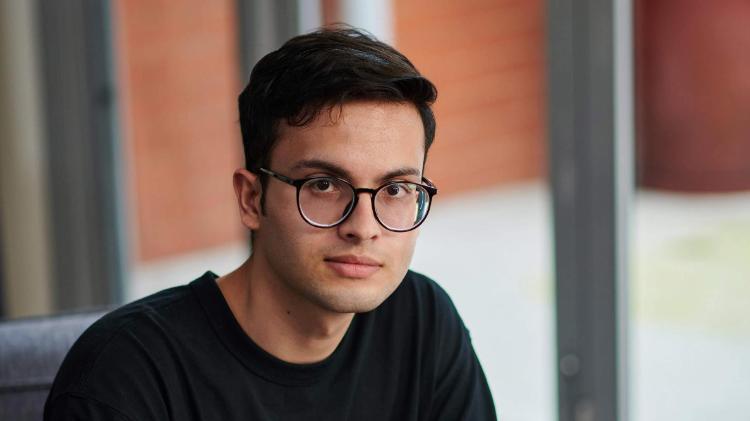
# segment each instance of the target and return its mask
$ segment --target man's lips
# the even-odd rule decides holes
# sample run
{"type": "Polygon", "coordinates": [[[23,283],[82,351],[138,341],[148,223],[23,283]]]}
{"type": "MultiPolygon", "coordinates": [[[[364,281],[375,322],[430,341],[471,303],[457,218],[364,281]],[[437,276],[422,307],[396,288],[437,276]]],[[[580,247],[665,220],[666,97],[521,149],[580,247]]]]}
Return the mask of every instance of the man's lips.
{"type": "Polygon", "coordinates": [[[328,267],[329,267],[341,277],[361,279],[362,278],[367,278],[382,268],[382,263],[376,260],[366,256],[343,255],[339,256],[329,257],[324,259],[328,267]]]}

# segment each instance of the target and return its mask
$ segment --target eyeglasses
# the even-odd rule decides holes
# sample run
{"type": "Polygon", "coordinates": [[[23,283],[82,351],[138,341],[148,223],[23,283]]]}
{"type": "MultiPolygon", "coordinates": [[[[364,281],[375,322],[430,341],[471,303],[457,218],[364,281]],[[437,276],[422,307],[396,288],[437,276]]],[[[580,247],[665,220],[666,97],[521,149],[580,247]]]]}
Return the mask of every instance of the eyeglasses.
{"type": "Polygon", "coordinates": [[[429,211],[432,197],[437,193],[437,189],[428,179],[422,178],[425,184],[403,181],[391,181],[375,189],[356,188],[345,180],[331,176],[319,176],[300,179],[294,179],[260,167],[260,171],[296,188],[297,207],[302,218],[311,225],[322,228],[330,228],[343,223],[356,207],[360,193],[369,193],[375,218],[384,228],[396,232],[406,232],[417,228],[426,218],[429,211]]]}

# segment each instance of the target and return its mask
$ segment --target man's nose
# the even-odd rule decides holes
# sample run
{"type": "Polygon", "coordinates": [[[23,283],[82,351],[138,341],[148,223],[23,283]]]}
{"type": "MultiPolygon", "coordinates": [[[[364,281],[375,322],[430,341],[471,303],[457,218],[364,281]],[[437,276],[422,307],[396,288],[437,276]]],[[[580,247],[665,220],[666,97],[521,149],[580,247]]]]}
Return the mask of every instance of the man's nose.
{"type": "Polygon", "coordinates": [[[356,240],[360,241],[364,240],[373,239],[379,236],[382,231],[382,227],[375,217],[370,194],[366,192],[360,192],[358,198],[359,198],[354,208],[349,215],[346,220],[337,227],[340,236],[349,241],[356,240]]]}

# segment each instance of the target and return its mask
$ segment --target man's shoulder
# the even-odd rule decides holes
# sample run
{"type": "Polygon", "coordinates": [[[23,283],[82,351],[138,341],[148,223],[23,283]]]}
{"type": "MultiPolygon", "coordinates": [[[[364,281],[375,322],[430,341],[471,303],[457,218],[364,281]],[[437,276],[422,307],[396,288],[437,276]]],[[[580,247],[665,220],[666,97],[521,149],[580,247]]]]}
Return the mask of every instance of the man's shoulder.
{"type": "Polygon", "coordinates": [[[94,323],[85,331],[74,345],[70,352],[97,353],[116,337],[138,330],[142,326],[151,324],[156,320],[166,322],[180,318],[179,311],[174,311],[175,307],[185,309],[194,308],[196,304],[191,292],[191,284],[187,284],[162,290],[124,305],[104,315],[94,323]]]}
{"type": "MultiPolygon", "coordinates": [[[[80,336],[66,356],[57,375],[49,400],[53,400],[56,396],[67,393],[73,393],[83,396],[92,396],[90,385],[108,384],[100,377],[114,378],[132,374],[149,372],[147,365],[160,358],[160,353],[167,352],[170,343],[190,329],[190,325],[201,319],[200,305],[193,292],[193,284],[208,276],[204,275],[193,283],[166,289],[125,305],[105,315],[95,322],[80,336]]],[[[116,380],[109,384],[117,384],[116,380]]]]}
{"type": "Polygon", "coordinates": [[[492,398],[483,372],[474,352],[469,332],[447,292],[436,282],[428,277],[409,270],[402,284],[403,290],[394,295],[399,304],[398,311],[400,324],[409,323],[404,319],[412,318],[414,330],[398,344],[408,343],[408,338],[414,338],[422,345],[416,348],[423,352],[418,355],[418,363],[422,368],[423,375],[427,380],[425,390],[430,390],[430,404],[427,410],[429,419],[496,419],[492,398]]]}

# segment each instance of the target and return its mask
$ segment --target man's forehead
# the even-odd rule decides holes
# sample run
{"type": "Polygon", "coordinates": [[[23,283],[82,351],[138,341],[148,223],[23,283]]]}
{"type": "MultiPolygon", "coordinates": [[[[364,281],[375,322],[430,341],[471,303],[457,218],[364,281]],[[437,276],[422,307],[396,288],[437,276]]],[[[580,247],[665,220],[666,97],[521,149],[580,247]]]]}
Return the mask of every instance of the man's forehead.
{"type": "Polygon", "coordinates": [[[421,119],[415,108],[409,104],[367,102],[344,104],[333,119],[325,112],[307,125],[295,126],[284,123],[280,127],[278,141],[274,148],[271,161],[289,170],[318,169],[341,175],[359,175],[371,178],[387,174],[420,176],[424,162],[424,131],[421,119]]]}

